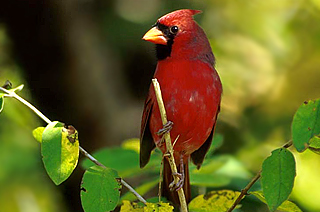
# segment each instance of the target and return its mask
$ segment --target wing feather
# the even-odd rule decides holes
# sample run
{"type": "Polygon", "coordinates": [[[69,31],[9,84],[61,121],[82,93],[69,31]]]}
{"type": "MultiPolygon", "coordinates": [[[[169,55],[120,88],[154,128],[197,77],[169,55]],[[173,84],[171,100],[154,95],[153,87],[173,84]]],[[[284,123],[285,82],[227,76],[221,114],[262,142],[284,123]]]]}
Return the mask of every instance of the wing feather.
{"type": "Polygon", "coordinates": [[[141,125],[140,140],[140,167],[143,168],[149,161],[152,150],[155,148],[155,144],[153,140],[151,132],[149,126],[149,122],[153,107],[153,102],[150,96],[146,99],[143,112],[141,125]]]}

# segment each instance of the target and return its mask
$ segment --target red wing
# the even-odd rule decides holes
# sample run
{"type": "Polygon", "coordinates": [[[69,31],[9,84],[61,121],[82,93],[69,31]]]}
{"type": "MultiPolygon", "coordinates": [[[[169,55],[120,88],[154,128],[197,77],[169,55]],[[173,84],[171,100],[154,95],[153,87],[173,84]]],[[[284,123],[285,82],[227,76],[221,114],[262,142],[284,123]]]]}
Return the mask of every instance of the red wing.
{"type": "Polygon", "coordinates": [[[198,149],[191,154],[191,158],[193,163],[197,166],[197,170],[198,169],[200,168],[206,154],[209,149],[212,142],[213,136],[215,129],[215,127],[218,115],[220,111],[220,106],[219,104],[218,109],[216,115],[216,119],[212,128],[212,130],[209,136],[203,145],[198,149]]]}

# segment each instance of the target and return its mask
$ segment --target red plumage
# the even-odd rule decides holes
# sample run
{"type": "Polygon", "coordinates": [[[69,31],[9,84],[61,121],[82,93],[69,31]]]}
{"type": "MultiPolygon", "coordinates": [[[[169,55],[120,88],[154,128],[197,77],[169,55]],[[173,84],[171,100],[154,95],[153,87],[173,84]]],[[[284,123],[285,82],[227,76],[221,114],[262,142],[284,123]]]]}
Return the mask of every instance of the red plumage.
{"type": "MultiPolygon", "coordinates": [[[[172,121],[174,124],[170,132],[172,143],[179,136],[177,141],[174,146],[174,155],[179,171],[180,163],[181,158],[185,169],[185,177],[184,188],[187,200],[190,201],[190,191],[188,167],[188,161],[190,157],[197,167],[200,168],[206,153],[210,146],[220,105],[222,91],[222,87],[219,76],[214,67],[215,60],[208,40],[203,30],[193,19],[193,15],[201,11],[185,9],[172,12],[158,19],[155,27],[148,31],[143,39],[157,44],[157,52],[158,62],[154,77],[158,79],[161,87],[163,99],[165,106],[168,120],[172,121]]],[[[144,107],[141,126],[140,159],[140,166],[143,167],[148,163],[151,152],[156,146],[164,153],[166,152],[165,144],[161,142],[161,137],[156,133],[163,127],[159,110],[153,87],[154,86],[150,86],[149,94],[144,107]]],[[[172,180],[172,175],[168,162],[164,161],[164,177],[163,194],[175,204],[179,204],[179,200],[176,191],[169,191],[168,185],[172,180]]]]}

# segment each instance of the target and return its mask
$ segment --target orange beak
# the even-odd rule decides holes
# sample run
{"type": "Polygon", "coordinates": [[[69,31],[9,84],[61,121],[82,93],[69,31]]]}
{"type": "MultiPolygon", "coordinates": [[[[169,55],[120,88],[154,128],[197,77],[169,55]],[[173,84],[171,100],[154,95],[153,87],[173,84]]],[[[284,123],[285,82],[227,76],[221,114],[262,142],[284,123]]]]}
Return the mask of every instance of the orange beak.
{"type": "Polygon", "coordinates": [[[155,27],[152,28],[144,35],[142,39],[156,44],[160,44],[165,45],[167,44],[167,40],[163,33],[164,32],[162,32],[155,27]]]}

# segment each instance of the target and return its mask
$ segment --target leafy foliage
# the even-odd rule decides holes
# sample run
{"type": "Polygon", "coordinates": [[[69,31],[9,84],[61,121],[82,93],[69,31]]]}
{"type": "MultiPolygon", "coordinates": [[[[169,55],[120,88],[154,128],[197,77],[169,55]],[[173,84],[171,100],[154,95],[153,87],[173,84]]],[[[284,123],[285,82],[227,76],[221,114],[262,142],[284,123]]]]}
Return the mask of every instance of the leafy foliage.
{"type": "MultiPolygon", "coordinates": [[[[287,200],[283,202],[277,209],[278,211],[293,212],[302,212],[298,206],[292,202],[287,200]]],[[[260,200],[265,203],[266,203],[266,201],[262,191],[254,191],[249,193],[252,194],[258,198],[260,200]]]]}
{"type": "Polygon", "coordinates": [[[292,126],[292,136],[294,144],[294,145],[299,152],[300,152],[304,151],[307,147],[309,143],[310,140],[315,136],[320,134],[320,99],[316,100],[312,100],[304,102],[299,108],[295,114],[293,119],[292,126]]]}
{"type": "Polygon", "coordinates": [[[87,212],[102,212],[114,210],[118,203],[120,197],[120,193],[121,185],[119,179],[118,173],[114,170],[109,168],[104,168],[97,166],[93,166],[86,171],[83,177],[81,187],[81,198],[83,209],[87,212]]]}
{"type": "Polygon", "coordinates": [[[45,127],[39,127],[35,129],[32,131],[32,133],[33,137],[39,142],[41,143],[42,141],[42,136],[43,132],[45,129],[45,127]]]}
{"type": "MultiPolygon", "coordinates": [[[[138,174],[140,169],[139,166],[138,155],[135,151],[131,150],[124,149],[119,147],[114,147],[116,148],[107,148],[101,149],[94,153],[93,156],[102,163],[106,166],[117,170],[120,175],[120,176],[125,177],[130,176],[134,176],[138,174]]],[[[82,167],[86,169],[94,164],[89,159],[85,159],[82,163],[82,167]]]]}
{"type": "Polygon", "coordinates": [[[73,132],[73,134],[69,134],[69,132],[62,123],[56,121],[49,124],[44,130],[42,135],[41,150],[42,158],[43,162],[48,174],[55,184],[59,185],[69,177],[75,168],[77,164],[79,156],[79,142],[77,138],[74,140],[70,138],[78,132],[73,132]]]}
{"type": "MultiPolygon", "coordinates": [[[[152,154],[149,162],[146,169],[140,169],[139,164],[139,143],[139,139],[132,139],[124,141],[124,145],[121,147],[107,148],[101,149],[93,153],[93,156],[106,166],[117,170],[120,176],[124,178],[129,176],[132,177],[139,175],[146,172],[151,173],[158,173],[159,167],[160,169],[161,154],[157,151],[152,154]],[[138,149],[138,152],[133,149],[138,149]]],[[[83,168],[87,168],[93,165],[92,161],[85,159],[81,164],[83,168]]]]}
{"type": "Polygon", "coordinates": [[[241,162],[240,162],[234,157],[230,155],[220,155],[214,156],[210,151],[207,157],[202,166],[198,171],[194,166],[191,166],[190,171],[190,183],[193,185],[209,187],[221,187],[231,185],[233,181],[238,180],[243,180],[245,181],[250,179],[251,175],[241,162]]]}
{"type": "MultiPolygon", "coordinates": [[[[18,92],[22,90],[24,86],[25,85],[21,85],[17,87],[13,88],[12,89],[12,85],[10,81],[9,83],[8,79],[2,87],[3,88],[8,89],[9,92],[12,93],[18,92]]],[[[2,91],[0,91],[0,114],[3,109],[4,105],[4,101],[5,93],[2,91]]]]}
{"type": "Polygon", "coordinates": [[[240,192],[228,190],[222,190],[218,191],[214,191],[210,192],[205,195],[200,195],[194,198],[189,204],[189,208],[190,212],[219,212],[226,211],[229,209],[236,199],[240,194],[240,192]]]}
{"type": "Polygon", "coordinates": [[[142,206],[136,203],[130,203],[130,202],[125,200],[124,202],[123,200],[123,206],[122,204],[120,212],[156,212],[154,211],[161,212],[172,212],[174,208],[172,208],[174,207],[168,204],[170,203],[162,203],[164,202],[156,203],[147,203],[146,206],[142,206]]]}
{"type": "MultiPolygon", "coordinates": [[[[144,195],[153,188],[158,185],[159,181],[159,178],[154,178],[154,180],[148,181],[139,186],[135,188],[136,192],[143,196],[144,195]]],[[[128,200],[133,201],[137,199],[138,198],[131,193],[132,192],[126,192],[121,198],[121,200],[128,200]]]]}
{"type": "MultiPolygon", "coordinates": [[[[139,139],[131,139],[124,142],[122,147],[101,150],[94,154],[94,157],[107,166],[93,166],[91,160],[85,160],[82,164],[86,171],[83,177],[81,189],[81,197],[82,205],[85,211],[113,211],[119,202],[121,185],[118,172],[113,169],[118,169],[122,176],[129,177],[136,177],[142,174],[157,174],[158,168],[155,168],[161,159],[161,155],[157,151],[152,155],[149,168],[141,172],[138,163],[139,139]]],[[[45,127],[39,127],[32,132],[33,136],[41,143],[41,150],[43,162],[48,174],[55,184],[60,184],[70,176],[77,164],[79,156],[79,145],[78,134],[75,128],[71,126],[66,127],[62,122],[51,122],[45,127]]],[[[291,152],[285,148],[280,148],[273,151],[271,156],[263,162],[261,176],[261,180],[263,192],[251,192],[263,202],[266,202],[271,211],[280,210],[298,212],[302,211],[294,204],[287,200],[292,190],[295,177],[295,160],[291,152]]],[[[209,150],[201,171],[197,170],[192,165],[190,170],[191,184],[203,187],[218,187],[230,185],[231,181],[237,178],[247,180],[251,175],[233,156],[214,156],[214,152],[220,147],[223,141],[222,136],[217,134],[213,140],[213,145],[209,150]]],[[[318,110],[320,99],[304,103],[298,110],[294,117],[292,125],[292,131],[295,147],[301,152],[306,147],[319,154],[320,146],[320,117],[318,117],[318,110]]],[[[189,204],[190,211],[227,211],[237,198],[241,198],[240,192],[229,190],[212,191],[204,195],[197,196],[189,204]]],[[[166,203],[148,203],[144,206],[126,201],[137,198],[128,193],[122,196],[123,204],[120,211],[172,211],[173,207],[166,203]]],[[[158,178],[151,178],[135,189],[141,194],[145,194],[157,185],[158,178]]],[[[22,85],[10,90],[14,96],[16,91],[22,89],[22,85]]],[[[3,94],[0,99],[4,98],[3,94]]],[[[1,105],[3,107],[3,100],[1,105]]]]}
{"type": "Polygon", "coordinates": [[[262,177],[261,181],[264,195],[267,203],[271,211],[275,211],[289,196],[292,190],[295,176],[296,172],[295,171],[295,161],[293,156],[291,152],[284,148],[281,148],[273,151],[271,156],[269,157],[263,162],[261,175],[262,177]]]}
{"type": "Polygon", "coordinates": [[[320,137],[319,135],[315,135],[314,137],[309,140],[309,146],[308,148],[312,151],[318,154],[320,154],[320,137]]]}

